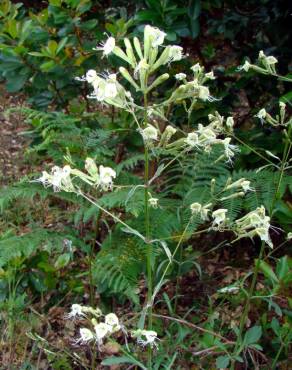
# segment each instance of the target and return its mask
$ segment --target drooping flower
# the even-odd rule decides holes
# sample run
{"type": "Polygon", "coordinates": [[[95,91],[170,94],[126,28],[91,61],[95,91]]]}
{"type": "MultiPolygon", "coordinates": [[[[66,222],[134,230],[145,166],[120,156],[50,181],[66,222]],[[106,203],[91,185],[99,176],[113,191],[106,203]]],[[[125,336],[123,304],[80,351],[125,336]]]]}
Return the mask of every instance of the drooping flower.
{"type": "Polygon", "coordinates": [[[228,161],[232,163],[232,160],[235,155],[235,152],[239,150],[237,146],[230,144],[231,138],[230,139],[229,137],[222,140],[222,143],[224,147],[225,158],[226,157],[228,161]]]}
{"type": "Polygon", "coordinates": [[[74,304],[71,306],[71,310],[65,317],[68,319],[78,317],[78,316],[83,317],[85,316],[85,314],[83,310],[83,306],[82,306],[78,304],[74,304]]]}
{"type": "Polygon", "coordinates": [[[187,77],[185,73],[179,73],[175,75],[175,77],[178,81],[182,81],[183,80],[187,78],[185,77],[187,77]]]}
{"type": "Polygon", "coordinates": [[[198,134],[194,132],[190,132],[192,133],[188,133],[187,138],[184,139],[185,144],[186,144],[191,148],[192,148],[198,145],[199,143],[199,141],[198,134]]]}
{"type": "Polygon", "coordinates": [[[153,141],[157,141],[158,139],[158,130],[153,126],[149,124],[148,124],[146,128],[142,129],[141,132],[143,138],[146,143],[152,142],[153,141]]]}
{"type": "Polygon", "coordinates": [[[214,73],[215,72],[211,71],[207,73],[206,72],[205,76],[207,79],[212,80],[216,79],[215,75],[214,77],[214,73]]]}
{"type": "Polygon", "coordinates": [[[81,343],[85,344],[93,340],[94,340],[94,333],[90,330],[86,328],[80,328],[80,338],[75,342],[77,343],[81,342],[81,343]]]}
{"type": "Polygon", "coordinates": [[[103,52],[103,56],[107,56],[112,53],[115,47],[115,38],[111,37],[109,37],[106,41],[101,43],[95,48],[93,50],[101,51],[103,52]]]}
{"type": "Polygon", "coordinates": [[[208,220],[208,215],[210,211],[209,207],[211,207],[211,204],[202,205],[199,203],[195,202],[191,204],[190,207],[192,215],[200,215],[200,218],[204,221],[208,220]]]}
{"type": "Polygon", "coordinates": [[[212,228],[216,230],[221,230],[223,225],[225,224],[226,218],[226,213],[229,211],[226,209],[219,209],[215,211],[212,214],[213,219],[212,228]]]}
{"type": "Polygon", "coordinates": [[[152,197],[148,199],[149,205],[154,208],[157,208],[158,207],[158,203],[159,199],[158,198],[154,198],[152,197]]]}
{"type": "Polygon", "coordinates": [[[238,71],[245,70],[243,71],[248,72],[251,67],[251,64],[247,61],[245,61],[243,65],[239,67],[238,66],[238,71]]]}
{"type": "Polygon", "coordinates": [[[112,189],[113,183],[113,179],[117,178],[116,177],[116,173],[113,169],[109,167],[105,167],[102,165],[99,166],[100,185],[103,190],[107,191],[111,189],[112,189]]]}
{"type": "Polygon", "coordinates": [[[140,329],[133,331],[132,334],[131,334],[133,338],[137,338],[137,343],[142,346],[144,347],[148,345],[151,347],[157,346],[156,341],[158,340],[157,336],[157,332],[156,332],[152,330],[145,330],[140,329]]]}
{"type": "Polygon", "coordinates": [[[233,117],[229,116],[228,118],[227,116],[226,123],[226,127],[230,130],[232,130],[234,126],[234,121],[233,117]]]}
{"type": "Polygon", "coordinates": [[[110,313],[105,316],[105,324],[107,324],[110,328],[110,332],[114,333],[115,332],[119,331],[121,329],[121,325],[120,325],[118,317],[113,313],[110,313]]]}
{"type": "Polygon", "coordinates": [[[203,67],[198,63],[197,63],[190,68],[195,74],[197,74],[203,71],[203,67]]]}
{"type": "Polygon", "coordinates": [[[88,157],[85,161],[85,168],[88,173],[94,178],[97,178],[98,176],[98,169],[96,164],[94,160],[93,159],[88,157]]]}
{"type": "Polygon", "coordinates": [[[195,215],[199,214],[202,208],[202,205],[200,204],[201,203],[195,202],[190,205],[191,212],[194,216],[195,215]]]}
{"type": "Polygon", "coordinates": [[[72,183],[70,175],[71,173],[71,168],[68,164],[62,168],[58,167],[59,166],[54,166],[51,171],[51,174],[45,171],[42,172],[42,176],[37,180],[36,181],[40,182],[45,186],[52,186],[54,191],[58,192],[62,190],[67,192],[71,192],[74,191],[74,187],[72,183]]]}
{"type": "Polygon", "coordinates": [[[246,180],[244,180],[241,184],[241,186],[244,192],[252,191],[253,190],[250,186],[250,181],[246,180]]]}
{"type": "Polygon", "coordinates": [[[175,45],[169,47],[168,56],[168,63],[181,60],[183,57],[183,48],[179,46],[175,45]]]}
{"type": "Polygon", "coordinates": [[[145,38],[149,37],[150,43],[152,47],[156,47],[163,44],[166,33],[162,31],[156,27],[153,27],[149,25],[146,25],[144,29],[144,36],[145,38]]]}
{"type": "Polygon", "coordinates": [[[263,241],[273,249],[273,245],[271,239],[269,235],[270,221],[270,217],[265,215],[265,209],[263,205],[255,210],[250,212],[241,218],[235,221],[235,231],[237,235],[238,239],[245,237],[253,238],[255,236],[259,236],[262,241],[263,241]]]}
{"type": "Polygon", "coordinates": [[[111,330],[111,326],[105,323],[99,323],[94,326],[95,334],[96,339],[99,345],[102,344],[104,338],[109,334],[110,334],[111,330]]]}
{"type": "Polygon", "coordinates": [[[264,120],[266,118],[267,114],[266,110],[263,108],[256,114],[256,117],[260,119],[260,120],[264,120]]]}

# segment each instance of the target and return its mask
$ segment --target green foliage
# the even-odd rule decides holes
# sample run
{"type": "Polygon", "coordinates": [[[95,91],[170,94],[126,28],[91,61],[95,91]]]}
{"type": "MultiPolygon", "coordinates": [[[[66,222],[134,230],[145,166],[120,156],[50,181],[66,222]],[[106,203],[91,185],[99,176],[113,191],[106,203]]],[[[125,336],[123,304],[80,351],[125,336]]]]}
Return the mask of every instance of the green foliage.
{"type": "MultiPolygon", "coordinates": [[[[92,49],[96,44],[101,35],[100,30],[96,27],[100,19],[93,10],[93,3],[89,0],[84,0],[80,2],[64,1],[51,1],[47,7],[37,13],[25,10],[21,7],[21,3],[14,5],[8,0],[1,2],[0,13],[0,65],[2,77],[6,80],[6,87],[9,92],[15,92],[23,90],[30,96],[30,103],[39,108],[45,108],[50,104],[67,105],[69,101],[80,93],[80,89],[74,78],[84,73],[84,69],[96,64],[96,56],[92,49]]],[[[85,97],[87,93],[85,89],[83,93],[85,97]]]]}

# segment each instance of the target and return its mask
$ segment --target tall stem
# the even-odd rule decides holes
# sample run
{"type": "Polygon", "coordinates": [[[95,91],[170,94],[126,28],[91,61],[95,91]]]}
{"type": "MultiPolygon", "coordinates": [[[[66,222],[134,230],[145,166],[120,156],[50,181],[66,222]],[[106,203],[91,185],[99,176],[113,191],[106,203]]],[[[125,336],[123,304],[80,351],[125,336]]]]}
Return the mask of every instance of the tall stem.
{"type": "Polygon", "coordinates": [[[237,343],[236,347],[239,345],[242,340],[242,334],[247,317],[248,313],[249,313],[250,305],[251,298],[254,292],[255,287],[257,280],[260,264],[262,259],[265,246],[265,242],[263,241],[261,245],[260,253],[255,266],[254,271],[254,272],[251,284],[248,294],[243,313],[241,317],[239,331],[237,343]]]}
{"type": "Polygon", "coordinates": [[[178,269],[176,279],[175,297],[174,308],[174,312],[176,312],[178,300],[179,290],[179,278],[181,274],[181,267],[183,255],[183,250],[182,243],[179,248],[179,254],[178,269]]]}
{"type": "MultiPolygon", "coordinates": [[[[253,294],[257,280],[260,264],[262,259],[265,246],[265,242],[263,240],[261,247],[258,259],[255,267],[252,281],[245,305],[243,313],[241,317],[239,331],[233,355],[237,355],[238,350],[240,353],[240,347],[243,339],[242,334],[244,329],[244,325],[246,321],[249,311],[251,298],[253,294]]],[[[280,170],[279,179],[277,184],[276,189],[270,209],[270,215],[272,216],[276,200],[278,199],[279,192],[284,173],[285,169],[285,164],[289,156],[291,148],[291,143],[289,139],[291,131],[291,125],[288,130],[288,138],[285,144],[281,166],[280,170]]],[[[235,365],[234,360],[230,369],[233,370],[235,365]]]]}
{"type": "Polygon", "coordinates": [[[291,133],[292,126],[291,123],[288,129],[287,138],[284,149],[283,153],[283,157],[280,170],[279,178],[275,194],[274,195],[273,200],[271,205],[270,214],[272,217],[272,212],[274,208],[276,202],[278,198],[281,184],[284,175],[285,167],[286,163],[289,157],[290,152],[292,143],[291,145],[290,137],[291,133]]]}
{"type": "MultiPolygon", "coordinates": [[[[145,225],[145,231],[147,250],[147,302],[148,310],[147,308],[148,318],[148,329],[152,330],[153,321],[151,300],[152,296],[152,245],[150,242],[150,225],[149,202],[149,150],[145,142],[144,151],[144,160],[145,164],[144,173],[144,193],[145,225]]],[[[144,127],[147,123],[147,105],[148,107],[147,93],[144,93],[144,127]]],[[[148,369],[150,370],[152,367],[152,349],[149,345],[148,352],[148,369]]],[[[146,88],[148,83],[145,83],[146,88]]]]}

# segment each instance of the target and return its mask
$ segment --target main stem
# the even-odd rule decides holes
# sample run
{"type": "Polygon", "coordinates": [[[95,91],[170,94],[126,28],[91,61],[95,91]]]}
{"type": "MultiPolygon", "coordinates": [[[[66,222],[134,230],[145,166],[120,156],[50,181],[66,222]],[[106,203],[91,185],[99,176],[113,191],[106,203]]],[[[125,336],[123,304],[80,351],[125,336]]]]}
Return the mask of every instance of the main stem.
{"type": "MultiPolygon", "coordinates": [[[[260,265],[265,247],[265,242],[263,241],[261,245],[259,256],[256,263],[252,280],[251,284],[246,301],[243,313],[240,320],[239,332],[238,334],[236,343],[233,355],[237,355],[238,349],[240,348],[242,341],[243,340],[242,335],[244,328],[245,322],[246,322],[250,307],[250,303],[256,284],[260,265]]],[[[235,363],[233,363],[231,367],[231,370],[235,369],[234,368],[235,363]]]]}
{"type": "MultiPolygon", "coordinates": [[[[259,270],[261,261],[263,257],[263,253],[265,248],[265,243],[263,240],[261,247],[258,259],[255,267],[252,281],[244,309],[243,315],[241,317],[239,331],[233,355],[237,355],[239,349],[243,340],[242,335],[244,329],[244,325],[246,321],[249,311],[251,298],[253,294],[257,280],[259,270]]],[[[285,144],[281,166],[280,170],[280,174],[278,182],[270,210],[270,215],[272,216],[276,200],[277,200],[281,184],[285,169],[285,164],[289,156],[290,151],[292,146],[290,141],[291,125],[288,130],[288,138],[285,144]]],[[[233,370],[235,365],[235,361],[233,361],[231,366],[231,370],[233,370]]]]}
{"type": "MultiPolygon", "coordinates": [[[[144,186],[145,218],[145,232],[147,248],[147,302],[148,310],[147,308],[148,316],[148,329],[152,330],[153,319],[152,314],[152,306],[151,302],[152,294],[152,244],[148,241],[150,241],[150,226],[149,203],[149,150],[145,142],[144,149],[144,160],[145,164],[144,175],[144,186]]],[[[144,127],[147,122],[147,110],[148,102],[146,93],[144,93],[144,127]]],[[[148,369],[150,370],[152,367],[152,349],[149,345],[148,352],[148,369]]]]}

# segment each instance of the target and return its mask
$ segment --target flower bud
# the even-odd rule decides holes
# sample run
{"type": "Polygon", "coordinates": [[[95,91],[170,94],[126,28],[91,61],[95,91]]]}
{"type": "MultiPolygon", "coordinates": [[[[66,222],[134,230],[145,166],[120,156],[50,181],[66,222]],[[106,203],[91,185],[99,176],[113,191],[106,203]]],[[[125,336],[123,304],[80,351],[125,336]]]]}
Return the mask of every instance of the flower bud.
{"type": "Polygon", "coordinates": [[[140,89],[136,82],[134,80],[131,76],[126,68],[122,67],[120,67],[119,70],[122,76],[136,89],[137,92],[140,89]]]}

